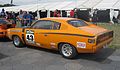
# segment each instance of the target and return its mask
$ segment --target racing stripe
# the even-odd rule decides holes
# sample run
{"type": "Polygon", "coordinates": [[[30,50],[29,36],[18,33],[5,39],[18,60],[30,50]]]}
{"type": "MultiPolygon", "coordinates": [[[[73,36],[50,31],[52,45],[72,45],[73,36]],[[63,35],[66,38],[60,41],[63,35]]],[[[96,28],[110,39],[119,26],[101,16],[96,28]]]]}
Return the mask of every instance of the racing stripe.
{"type": "Polygon", "coordinates": [[[90,36],[78,34],[74,34],[66,33],[38,33],[41,34],[53,34],[66,35],[76,36],[80,36],[93,38],[96,36],[90,36]]]}

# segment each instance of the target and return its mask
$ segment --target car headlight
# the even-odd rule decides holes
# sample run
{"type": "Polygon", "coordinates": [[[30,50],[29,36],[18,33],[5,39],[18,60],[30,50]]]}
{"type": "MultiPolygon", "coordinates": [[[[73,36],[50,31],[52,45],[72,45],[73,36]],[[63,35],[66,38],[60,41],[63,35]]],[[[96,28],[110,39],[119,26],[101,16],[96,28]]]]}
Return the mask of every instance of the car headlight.
{"type": "Polygon", "coordinates": [[[91,44],[95,43],[95,39],[88,39],[88,43],[92,43],[91,44]]]}

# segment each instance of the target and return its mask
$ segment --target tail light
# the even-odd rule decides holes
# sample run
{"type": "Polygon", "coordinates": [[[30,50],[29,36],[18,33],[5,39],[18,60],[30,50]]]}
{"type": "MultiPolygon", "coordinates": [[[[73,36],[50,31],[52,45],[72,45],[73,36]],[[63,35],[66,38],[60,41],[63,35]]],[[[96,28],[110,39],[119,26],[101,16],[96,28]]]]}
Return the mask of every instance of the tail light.
{"type": "Polygon", "coordinates": [[[7,28],[6,25],[0,25],[0,29],[6,29],[7,28]]]}
{"type": "Polygon", "coordinates": [[[2,29],[2,26],[0,24],[0,29],[2,29]]]}
{"type": "Polygon", "coordinates": [[[88,43],[94,44],[95,43],[95,39],[88,39],[88,43]]]}

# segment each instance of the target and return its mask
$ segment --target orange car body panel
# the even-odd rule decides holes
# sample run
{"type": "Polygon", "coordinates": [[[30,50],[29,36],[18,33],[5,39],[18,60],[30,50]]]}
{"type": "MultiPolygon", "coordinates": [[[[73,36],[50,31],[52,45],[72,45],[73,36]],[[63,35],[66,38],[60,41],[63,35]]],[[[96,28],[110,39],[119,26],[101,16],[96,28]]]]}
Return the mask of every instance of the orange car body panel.
{"type": "Polygon", "coordinates": [[[94,53],[96,52],[105,45],[110,43],[112,41],[113,37],[113,31],[108,30],[98,26],[92,24],[88,22],[85,22],[89,25],[88,26],[78,27],[79,28],[75,27],[74,27],[67,23],[69,22],[66,21],[71,20],[77,20],[79,19],[71,18],[44,18],[39,20],[49,20],[61,23],[61,26],[59,30],[51,30],[39,29],[23,28],[25,29],[21,28],[16,28],[8,29],[7,34],[7,35],[11,40],[12,38],[12,36],[16,35],[20,37],[21,39],[25,44],[35,46],[49,49],[53,49],[58,50],[58,45],[61,43],[68,43],[74,46],[78,52],[79,53],[94,53]],[[26,37],[27,30],[30,31],[28,30],[34,31],[34,43],[31,43],[27,42],[26,37]],[[96,41],[94,43],[90,43],[89,44],[88,39],[92,39],[96,41]],[[102,34],[108,34],[108,36],[108,37],[102,34]],[[101,37],[102,35],[106,37],[101,37]],[[109,34],[110,34],[112,35],[109,36],[109,34]],[[99,41],[96,40],[100,39],[99,40],[99,41]]]}
{"type": "MultiPolygon", "coordinates": [[[[6,24],[1,24],[0,22],[0,38],[6,37],[8,27],[9,28],[15,28],[15,25],[17,24],[11,24],[13,23],[8,24],[10,23],[6,24]]],[[[8,22],[7,19],[6,21],[8,22]]]]}

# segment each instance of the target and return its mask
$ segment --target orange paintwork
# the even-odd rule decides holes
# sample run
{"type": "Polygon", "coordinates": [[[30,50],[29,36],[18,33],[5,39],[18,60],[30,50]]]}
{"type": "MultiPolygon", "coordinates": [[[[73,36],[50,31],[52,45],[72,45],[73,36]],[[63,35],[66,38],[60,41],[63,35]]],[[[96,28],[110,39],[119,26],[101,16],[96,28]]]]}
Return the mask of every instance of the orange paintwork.
{"type": "Polygon", "coordinates": [[[13,24],[4,19],[2,20],[5,20],[7,23],[6,24],[0,23],[0,38],[6,37],[7,29],[10,28],[14,28],[15,26],[15,24],[13,24]]]}
{"type": "Polygon", "coordinates": [[[10,39],[12,39],[12,36],[16,35],[20,37],[22,41],[26,44],[39,47],[50,49],[53,49],[58,50],[58,45],[61,43],[68,43],[72,45],[77,49],[78,53],[94,53],[105,45],[110,43],[112,41],[113,37],[113,32],[109,30],[103,28],[92,24],[88,22],[85,22],[89,25],[88,26],[78,27],[74,27],[67,23],[69,22],[66,21],[71,20],[77,20],[79,19],[71,18],[44,18],[39,20],[49,20],[61,23],[61,26],[59,30],[50,30],[40,29],[24,28],[25,29],[21,28],[14,28],[8,29],[7,34],[10,39]],[[34,43],[29,43],[26,39],[26,32],[27,30],[34,31],[34,43]],[[90,40],[94,40],[94,43],[90,43],[88,42],[89,38],[90,40]]]}

